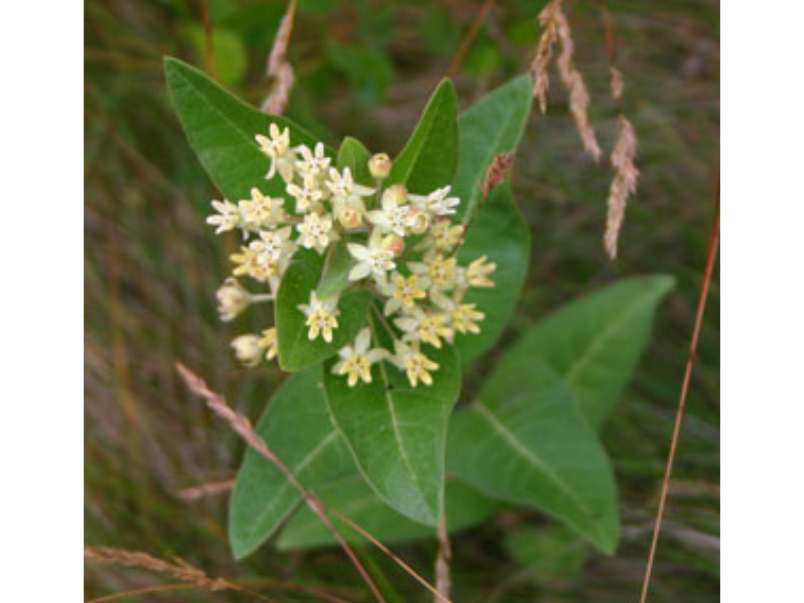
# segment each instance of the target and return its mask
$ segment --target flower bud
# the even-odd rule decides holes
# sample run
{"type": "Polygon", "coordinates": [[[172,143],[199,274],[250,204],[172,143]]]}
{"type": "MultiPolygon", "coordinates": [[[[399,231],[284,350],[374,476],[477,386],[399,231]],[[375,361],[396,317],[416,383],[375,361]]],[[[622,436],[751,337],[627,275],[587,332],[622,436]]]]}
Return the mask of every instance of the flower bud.
{"type": "Polygon", "coordinates": [[[389,176],[392,164],[390,157],[384,153],[372,155],[368,163],[369,173],[376,179],[382,180],[389,176]]]}
{"type": "Polygon", "coordinates": [[[389,201],[394,203],[395,205],[400,206],[406,204],[408,200],[408,189],[403,185],[397,184],[391,186],[383,192],[383,202],[389,201]]]}
{"type": "Polygon", "coordinates": [[[218,311],[222,320],[226,322],[233,320],[238,314],[248,306],[251,300],[249,292],[244,288],[240,284],[236,279],[229,277],[216,293],[219,304],[218,311]]]}
{"type": "Polygon", "coordinates": [[[346,229],[354,229],[360,227],[362,224],[362,212],[359,208],[347,203],[343,203],[336,210],[336,218],[341,225],[346,229]]]}
{"type": "Polygon", "coordinates": [[[400,256],[403,252],[405,248],[405,242],[403,238],[394,234],[390,234],[383,238],[381,244],[382,248],[391,251],[394,255],[396,257],[400,256]]]}
{"type": "Polygon", "coordinates": [[[420,208],[412,207],[408,215],[408,223],[410,232],[417,235],[424,234],[428,229],[430,225],[430,219],[427,213],[420,208]]]}
{"type": "Polygon", "coordinates": [[[259,336],[252,334],[237,336],[231,343],[231,347],[234,349],[237,359],[247,366],[255,366],[259,361],[261,353],[260,340],[259,336]]]}

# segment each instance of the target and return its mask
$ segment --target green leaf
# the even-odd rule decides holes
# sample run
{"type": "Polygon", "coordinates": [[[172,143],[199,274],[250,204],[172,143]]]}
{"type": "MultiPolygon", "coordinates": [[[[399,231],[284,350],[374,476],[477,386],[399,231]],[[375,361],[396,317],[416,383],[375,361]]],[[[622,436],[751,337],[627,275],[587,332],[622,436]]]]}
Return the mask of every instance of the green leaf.
{"type": "Polygon", "coordinates": [[[348,278],[349,271],[354,265],[354,260],[349,252],[345,241],[339,241],[333,245],[330,257],[322,274],[320,282],[316,290],[317,295],[319,299],[326,300],[335,297],[350,285],[348,278]]]}
{"type": "Polygon", "coordinates": [[[523,75],[499,87],[485,96],[469,109],[461,114],[458,120],[458,128],[460,139],[459,159],[452,192],[461,199],[458,214],[464,224],[469,220],[482,196],[481,185],[485,178],[487,170],[495,155],[504,152],[516,151],[528,120],[532,103],[532,79],[530,75],[523,75]]]}
{"type": "MultiPolygon", "coordinates": [[[[510,184],[505,183],[494,189],[472,225],[459,253],[459,261],[464,264],[485,255],[499,267],[492,277],[497,285],[492,289],[471,289],[465,302],[475,303],[486,316],[479,335],[457,335],[456,344],[460,359],[464,365],[492,347],[500,337],[514,309],[527,273],[530,254],[530,233],[527,223],[513,200],[510,184]]],[[[482,196],[481,185],[494,156],[500,153],[514,151],[519,143],[529,116],[532,103],[532,78],[525,74],[490,92],[458,118],[458,127],[461,144],[453,191],[462,201],[459,207],[459,216],[464,224],[471,218],[482,196]]]]}
{"type": "MultiPolygon", "coordinates": [[[[317,494],[324,502],[343,513],[385,544],[394,544],[435,537],[434,528],[413,521],[391,509],[375,494],[360,475],[355,475],[317,489],[317,494]]],[[[450,532],[456,532],[481,523],[501,507],[499,503],[483,495],[473,488],[455,479],[449,479],[446,484],[445,504],[450,532]]],[[[281,533],[278,542],[278,548],[286,550],[336,544],[334,538],[321,521],[307,506],[300,508],[281,533]]],[[[354,544],[364,543],[365,539],[345,523],[332,517],[339,530],[347,541],[354,544]]]]}
{"type": "Polygon", "coordinates": [[[355,181],[361,184],[372,187],[376,186],[376,182],[369,172],[368,164],[371,154],[367,148],[358,140],[352,137],[346,137],[343,141],[338,153],[337,160],[337,165],[340,170],[348,166],[355,181]]]}
{"type": "MultiPolygon", "coordinates": [[[[441,515],[444,489],[444,459],[447,424],[460,387],[460,375],[454,348],[446,346],[440,350],[427,346],[423,352],[441,367],[433,373],[433,384],[429,387],[420,383],[417,388],[411,387],[404,372],[383,361],[372,367],[373,382],[349,388],[346,377],[331,374],[335,358],[325,364],[324,382],[326,399],[336,426],[343,434],[361,472],[378,495],[397,511],[423,524],[436,525],[441,515]]],[[[375,341],[382,326],[374,324],[375,341]]]]}
{"type": "Polygon", "coordinates": [[[648,340],[654,315],[659,302],[674,287],[674,278],[667,276],[650,276],[627,279],[610,285],[565,306],[527,330],[510,350],[505,357],[526,357],[544,363],[560,376],[570,390],[580,410],[594,428],[598,428],[620,396],[648,340]]]}
{"type": "MultiPolygon", "coordinates": [[[[354,464],[343,442],[332,426],[321,388],[321,367],[314,367],[293,375],[275,392],[256,426],[256,431],[301,482],[308,488],[355,472],[354,464]]],[[[229,539],[235,557],[239,559],[251,553],[270,537],[298,505],[302,499],[298,492],[274,465],[249,448],[237,477],[229,508],[229,539]]]]}
{"type": "Polygon", "coordinates": [[[320,283],[324,262],[324,258],[313,250],[300,250],[294,256],[281,281],[275,306],[275,321],[277,329],[279,352],[279,363],[283,370],[294,372],[324,361],[353,340],[358,332],[365,323],[371,294],[365,289],[348,291],[341,296],[338,302],[340,313],[338,317],[338,327],[334,330],[332,343],[326,343],[321,335],[315,340],[308,339],[308,328],[306,324],[306,315],[297,307],[301,304],[309,304],[311,293],[320,283]]]}
{"type": "Polygon", "coordinates": [[[243,102],[219,86],[200,71],[174,58],[166,58],[164,62],[167,81],[174,107],[190,143],[207,172],[226,198],[235,201],[249,198],[251,187],[257,187],[265,194],[277,197],[286,197],[285,184],[281,178],[264,179],[270,167],[270,159],[260,151],[255,139],[256,134],[267,134],[270,123],[276,123],[280,129],[289,128],[293,145],[304,144],[312,147],[318,140],[287,118],[265,114],[243,102]]]}
{"type": "Polygon", "coordinates": [[[506,355],[482,390],[478,402],[455,414],[450,433],[448,458],[450,472],[489,495],[508,501],[530,505],[547,513],[592,542],[603,552],[611,553],[615,548],[619,533],[616,489],[609,460],[594,433],[575,408],[571,392],[551,369],[531,357],[506,355]]]}
{"type": "Polygon", "coordinates": [[[455,344],[459,357],[464,366],[494,345],[501,335],[518,301],[519,294],[527,274],[530,256],[530,232],[528,226],[513,199],[510,187],[506,182],[494,189],[468,233],[458,255],[459,262],[464,265],[485,255],[497,265],[497,269],[491,276],[495,283],[493,288],[471,288],[465,298],[465,303],[477,304],[477,309],[485,314],[485,318],[480,324],[480,334],[457,334],[455,344]]]}
{"type": "Polygon", "coordinates": [[[405,184],[412,193],[427,194],[438,188],[451,184],[455,173],[458,153],[457,104],[454,87],[450,80],[445,79],[440,84],[430,99],[415,130],[402,151],[394,160],[388,184],[405,184]]]}

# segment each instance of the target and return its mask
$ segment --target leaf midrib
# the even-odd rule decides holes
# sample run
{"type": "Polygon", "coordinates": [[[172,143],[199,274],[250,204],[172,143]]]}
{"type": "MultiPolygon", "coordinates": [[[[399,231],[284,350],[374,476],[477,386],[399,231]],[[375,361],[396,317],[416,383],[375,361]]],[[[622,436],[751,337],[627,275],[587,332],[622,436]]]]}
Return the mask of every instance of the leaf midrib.
{"type": "Polygon", "coordinates": [[[590,363],[601,346],[612,336],[614,331],[619,328],[624,321],[631,316],[638,306],[640,306],[655,292],[651,291],[645,293],[634,301],[623,308],[620,314],[595,336],[590,344],[587,348],[569,368],[564,374],[564,378],[567,384],[571,386],[576,386],[575,378],[585,366],[590,363]]]}
{"type": "MultiPolygon", "coordinates": [[[[543,473],[588,516],[592,516],[591,511],[564,480],[558,475],[537,455],[523,444],[515,434],[508,429],[505,425],[483,402],[479,401],[473,407],[487,422],[513,450],[543,473]]],[[[592,522],[593,529],[601,538],[600,528],[596,523],[592,522]]]]}
{"type": "MultiPolygon", "coordinates": [[[[387,373],[385,362],[381,361],[379,365],[382,378],[386,385],[383,389],[383,396],[387,403],[392,421],[395,442],[396,442],[406,469],[409,474],[419,496],[424,506],[428,511],[432,512],[428,504],[417,475],[413,468],[407,453],[399,427],[392,396],[387,388],[390,383],[387,373]]],[[[439,513],[433,513],[435,517],[439,513]]]]}
{"type": "Polygon", "coordinates": [[[174,73],[183,80],[186,85],[198,96],[203,100],[204,105],[208,106],[215,114],[221,117],[223,121],[230,125],[240,136],[244,138],[249,145],[252,146],[254,151],[259,153],[257,144],[251,137],[249,133],[215,106],[195,83],[188,78],[181,70],[174,70],[174,73]]]}

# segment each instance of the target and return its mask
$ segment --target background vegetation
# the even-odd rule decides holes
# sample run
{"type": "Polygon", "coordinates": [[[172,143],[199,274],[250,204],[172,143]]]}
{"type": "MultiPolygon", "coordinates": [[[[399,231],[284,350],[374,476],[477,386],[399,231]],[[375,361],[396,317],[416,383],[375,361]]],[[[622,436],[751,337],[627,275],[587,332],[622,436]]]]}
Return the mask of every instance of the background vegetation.
{"type": "MultiPolygon", "coordinates": [[[[160,556],[179,555],[214,575],[238,578],[267,593],[279,593],[284,582],[317,586],[359,602],[365,591],[336,548],[279,554],[267,547],[238,566],[233,562],[225,536],[226,496],[212,496],[188,504],[176,494],[184,488],[233,477],[242,457],[243,445],[188,394],[172,367],[177,360],[184,361],[253,418],[283,377],[276,368],[240,369],[227,346],[234,332],[216,318],[214,293],[225,274],[229,241],[214,237],[202,221],[215,192],[192,153],[168,104],[160,59],[167,53],[204,66],[201,1],[104,0],[86,4],[86,373],[86,543],[141,549],[160,556]]],[[[554,78],[547,115],[534,114],[518,155],[514,183],[515,196],[531,226],[533,249],[530,273],[512,323],[498,349],[502,351],[518,331],[565,302],[622,276],[659,272],[676,275],[678,286],[661,308],[651,344],[628,391],[607,424],[602,439],[614,459],[623,510],[624,535],[616,555],[608,559],[589,550],[556,554],[560,538],[536,512],[514,511],[454,538],[454,598],[459,601],[619,601],[638,592],[701,278],[717,180],[719,132],[719,6],[715,0],[670,0],[660,3],[609,1],[618,47],[618,63],[626,78],[626,110],[639,135],[640,186],[621,235],[619,260],[609,263],[601,246],[610,168],[594,164],[582,150],[559,79],[554,78]]],[[[377,149],[396,153],[416,121],[424,103],[447,67],[481,2],[458,0],[392,2],[301,0],[289,56],[298,76],[286,114],[331,143],[351,133],[377,149]]],[[[653,588],[653,601],[713,601],[718,594],[718,416],[718,288],[715,283],[704,326],[653,588]]],[[[228,88],[257,105],[267,96],[264,63],[286,4],[272,0],[210,1],[216,75],[228,88]]],[[[495,7],[455,79],[462,107],[528,67],[538,35],[535,19],[543,2],[518,0],[495,7]]],[[[608,93],[608,59],[597,1],[566,3],[577,47],[576,61],[591,90],[591,118],[605,148],[611,148],[616,108],[608,93]]],[[[158,579],[136,571],[92,564],[87,566],[87,598],[156,583],[158,579]]],[[[386,560],[367,549],[359,551],[407,602],[431,598],[386,560]]],[[[430,573],[435,543],[426,542],[397,549],[418,568],[430,573]]],[[[151,594],[152,601],[247,600],[243,594],[151,594]]],[[[280,600],[309,600],[286,590],[280,600]]],[[[470,394],[483,376],[476,374],[466,388],[470,394]]]]}

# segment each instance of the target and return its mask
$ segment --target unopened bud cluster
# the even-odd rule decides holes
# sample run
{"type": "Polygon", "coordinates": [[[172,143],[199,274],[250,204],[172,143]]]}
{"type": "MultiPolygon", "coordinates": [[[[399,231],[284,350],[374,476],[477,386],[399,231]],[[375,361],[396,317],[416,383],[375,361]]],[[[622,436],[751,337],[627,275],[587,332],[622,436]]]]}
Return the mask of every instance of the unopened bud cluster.
{"type": "MultiPolygon", "coordinates": [[[[372,380],[371,366],[384,359],[404,371],[413,387],[420,382],[430,385],[439,365],[428,356],[428,347],[439,348],[454,341],[455,333],[477,333],[484,314],[463,300],[469,288],[495,286],[488,276],[497,267],[484,256],[460,267],[455,256],[464,236],[464,227],[451,221],[460,200],[450,195],[449,185],[431,192],[409,191],[401,184],[386,185],[393,164],[387,154],[372,155],[367,165],[374,187],[356,183],[350,168],[335,169],[320,142],[312,149],[305,145],[292,146],[289,131],[271,123],[268,136],[256,135],[257,145],[272,161],[266,179],[281,178],[291,201],[267,196],[253,187],[250,200],[211,202],[217,213],[206,219],[220,233],[238,229],[244,238],[240,251],[232,255],[234,270],[218,292],[220,318],[229,322],[252,303],[274,300],[291,258],[301,247],[329,257],[338,245],[345,245],[352,262],[348,272],[349,288],[366,288],[373,293],[373,310],[380,319],[377,324],[388,333],[381,339],[393,342],[392,349],[384,348],[368,327],[360,331],[353,343],[340,350],[333,372],[347,377],[350,386],[372,380]],[[235,277],[246,277],[268,289],[262,293],[250,292],[235,277]]],[[[309,339],[331,342],[338,327],[338,297],[321,298],[313,291],[308,302],[297,307],[305,315],[309,339]]],[[[245,365],[254,366],[264,357],[271,360],[278,352],[277,330],[271,327],[258,334],[241,335],[231,343],[236,355],[245,365]]]]}

